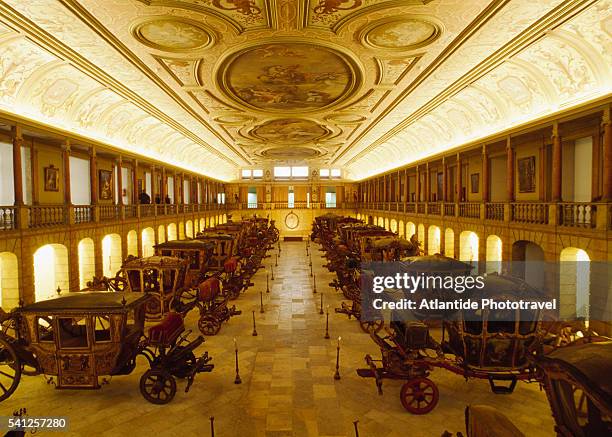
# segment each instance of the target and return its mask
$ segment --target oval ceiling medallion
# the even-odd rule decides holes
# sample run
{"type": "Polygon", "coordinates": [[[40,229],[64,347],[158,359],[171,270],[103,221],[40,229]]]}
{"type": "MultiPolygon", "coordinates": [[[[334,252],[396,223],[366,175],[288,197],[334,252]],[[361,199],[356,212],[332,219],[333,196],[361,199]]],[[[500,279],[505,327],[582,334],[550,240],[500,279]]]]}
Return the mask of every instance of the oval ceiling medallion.
{"type": "Polygon", "coordinates": [[[341,52],[326,46],[299,42],[280,42],[264,44],[244,49],[230,56],[222,65],[218,76],[221,87],[225,93],[238,102],[252,109],[271,112],[298,113],[316,111],[340,102],[353,92],[359,77],[354,63],[341,52]]]}
{"type": "Polygon", "coordinates": [[[345,124],[353,124],[362,122],[368,119],[364,116],[359,114],[343,113],[336,113],[338,114],[333,114],[326,117],[326,120],[334,121],[338,123],[345,124]]]}
{"type": "Polygon", "coordinates": [[[388,19],[376,22],[364,29],[361,34],[361,39],[364,44],[373,48],[387,50],[411,50],[429,45],[439,37],[441,33],[441,27],[430,21],[419,18],[415,18],[399,17],[401,18],[388,19]]]}
{"type": "Polygon", "coordinates": [[[247,115],[239,114],[229,114],[221,116],[215,118],[216,122],[224,124],[243,124],[252,121],[253,117],[247,115]]]}
{"type": "Polygon", "coordinates": [[[304,147],[275,147],[264,150],[260,153],[262,157],[270,159],[281,160],[300,160],[311,159],[319,157],[322,154],[317,150],[312,148],[304,147]]]}
{"type": "Polygon", "coordinates": [[[135,38],[140,42],[152,48],[168,52],[184,52],[202,49],[211,45],[214,41],[213,33],[209,31],[200,24],[194,21],[186,19],[173,17],[157,17],[140,23],[133,28],[132,32],[135,38]]]}
{"type": "Polygon", "coordinates": [[[254,137],[268,143],[291,145],[302,145],[320,140],[327,136],[329,132],[326,128],[313,121],[309,120],[293,118],[280,119],[269,121],[254,128],[250,133],[254,137]]]}

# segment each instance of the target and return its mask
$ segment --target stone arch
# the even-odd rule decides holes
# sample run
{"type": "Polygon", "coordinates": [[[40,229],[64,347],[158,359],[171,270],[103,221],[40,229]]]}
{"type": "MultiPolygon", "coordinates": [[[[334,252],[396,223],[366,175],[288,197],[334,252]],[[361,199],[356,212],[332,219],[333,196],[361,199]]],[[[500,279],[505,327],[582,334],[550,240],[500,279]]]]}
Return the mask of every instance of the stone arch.
{"type": "Polygon", "coordinates": [[[143,229],[141,234],[142,254],[143,258],[144,257],[154,256],[155,237],[155,232],[153,228],[149,227],[143,229]]]}
{"type": "Polygon", "coordinates": [[[15,253],[9,252],[0,252],[0,307],[7,311],[18,306],[20,298],[19,290],[18,267],[18,259],[15,253]]]}
{"type": "Polygon", "coordinates": [[[590,258],[585,250],[574,247],[565,247],[560,254],[559,293],[560,317],[563,319],[568,318],[581,317],[589,321],[591,297],[590,294],[591,288],[590,279],[590,258]]]}
{"type": "Polygon", "coordinates": [[[502,241],[500,237],[496,235],[489,235],[486,240],[486,253],[485,257],[486,265],[486,272],[489,273],[495,272],[500,273],[502,272],[502,241]]]}
{"type": "Polygon", "coordinates": [[[441,231],[439,227],[434,225],[430,225],[428,229],[428,244],[427,246],[429,255],[440,253],[441,245],[441,231]]]}
{"type": "Polygon", "coordinates": [[[445,251],[444,249],[445,256],[453,258],[455,256],[454,245],[454,232],[452,228],[446,228],[445,233],[445,244],[444,242],[445,251]]]}
{"type": "Polygon", "coordinates": [[[57,296],[57,288],[64,292],[69,292],[69,273],[68,250],[63,244],[48,244],[38,248],[33,254],[34,268],[34,280],[35,302],[46,300],[57,296]]]}
{"type": "Polygon", "coordinates": [[[121,267],[123,258],[122,253],[121,238],[119,234],[108,234],[102,238],[102,257],[103,275],[107,277],[114,277],[121,267]]]}
{"type": "Polygon", "coordinates": [[[167,239],[168,241],[172,241],[177,240],[177,231],[176,224],[174,223],[170,223],[167,227],[167,239]]]}
{"type": "Polygon", "coordinates": [[[138,256],[138,239],[137,234],[135,230],[130,230],[127,234],[127,253],[128,257],[129,255],[138,256]]]}
{"type": "Polygon", "coordinates": [[[83,289],[87,287],[87,282],[92,280],[95,275],[95,258],[94,243],[91,238],[84,238],[79,241],[77,248],[78,254],[79,280],[79,288],[83,289]]]}
{"type": "Polygon", "coordinates": [[[459,260],[467,262],[478,262],[478,257],[479,237],[475,232],[469,231],[463,231],[460,235],[460,247],[459,260]]]}

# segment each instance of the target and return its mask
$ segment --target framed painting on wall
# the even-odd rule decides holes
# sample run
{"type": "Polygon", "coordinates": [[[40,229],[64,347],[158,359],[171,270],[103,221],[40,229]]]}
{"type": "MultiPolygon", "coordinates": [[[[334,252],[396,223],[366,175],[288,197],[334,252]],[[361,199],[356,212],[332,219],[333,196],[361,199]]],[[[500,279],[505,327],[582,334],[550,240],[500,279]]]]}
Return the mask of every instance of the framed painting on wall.
{"type": "Polygon", "coordinates": [[[59,191],[59,169],[52,165],[44,168],[44,191],[55,191],[55,192],[59,191]]]}
{"type": "Polygon", "coordinates": [[[113,186],[112,171],[106,170],[99,170],[99,200],[113,200],[113,186]]]}
{"type": "Polygon", "coordinates": [[[478,193],[479,191],[479,173],[475,173],[470,175],[471,187],[471,193],[478,193]]]}
{"type": "Polygon", "coordinates": [[[535,156],[532,156],[524,158],[518,159],[518,175],[519,193],[528,193],[535,192],[535,156]]]}

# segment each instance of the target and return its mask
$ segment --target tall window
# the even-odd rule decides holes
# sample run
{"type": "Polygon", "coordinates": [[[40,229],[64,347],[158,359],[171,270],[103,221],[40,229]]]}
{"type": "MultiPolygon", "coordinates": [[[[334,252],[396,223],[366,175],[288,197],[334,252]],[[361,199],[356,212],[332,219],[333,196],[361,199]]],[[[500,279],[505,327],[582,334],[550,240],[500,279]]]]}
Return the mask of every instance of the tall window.
{"type": "Polygon", "coordinates": [[[293,187],[289,187],[288,194],[288,208],[294,208],[295,198],[293,187]]]}
{"type": "Polygon", "coordinates": [[[294,178],[307,178],[308,176],[308,167],[306,166],[300,166],[296,167],[291,167],[291,176],[294,178]]]}
{"type": "Polygon", "coordinates": [[[291,174],[291,168],[289,167],[274,167],[274,177],[277,178],[289,178],[291,174]]]}
{"type": "Polygon", "coordinates": [[[325,196],[326,208],[336,208],[336,192],[335,187],[327,187],[325,196]]]}
{"type": "Polygon", "coordinates": [[[249,187],[248,192],[247,203],[248,203],[247,207],[250,208],[257,208],[257,192],[256,187],[249,187]]]}
{"type": "Polygon", "coordinates": [[[218,204],[225,204],[225,193],[218,193],[217,196],[217,200],[218,204]]]}

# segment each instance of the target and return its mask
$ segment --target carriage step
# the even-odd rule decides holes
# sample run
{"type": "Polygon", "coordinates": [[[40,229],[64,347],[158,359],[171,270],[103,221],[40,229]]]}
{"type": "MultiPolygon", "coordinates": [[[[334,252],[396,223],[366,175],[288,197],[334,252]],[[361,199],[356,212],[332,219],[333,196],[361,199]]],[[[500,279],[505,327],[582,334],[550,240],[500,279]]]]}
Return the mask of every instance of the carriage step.
{"type": "Polygon", "coordinates": [[[372,369],[368,369],[362,368],[356,370],[358,376],[366,378],[371,377],[377,377],[372,369]]]}
{"type": "Polygon", "coordinates": [[[517,383],[517,379],[515,376],[503,377],[494,377],[490,375],[488,378],[491,389],[494,394],[509,394],[513,393],[517,383]],[[496,384],[496,381],[510,381],[509,385],[505,386],[496,384]]]}

